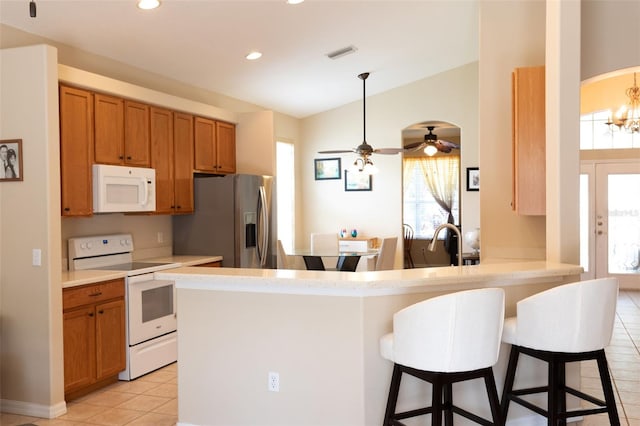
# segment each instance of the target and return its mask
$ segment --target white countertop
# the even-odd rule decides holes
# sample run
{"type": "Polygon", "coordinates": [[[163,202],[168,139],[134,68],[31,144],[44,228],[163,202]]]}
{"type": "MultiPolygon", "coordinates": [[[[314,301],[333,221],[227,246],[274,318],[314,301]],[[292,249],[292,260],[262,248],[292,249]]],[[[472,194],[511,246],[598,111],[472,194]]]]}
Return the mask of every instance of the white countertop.
{"type": "Polygon", "coordinates": [[[485,286],[499,286],[517,285],[531,281],[553,281],[565,279],[569,276],[580,276],[582,269],[579,265],[564,264],[541,261],[528,262],[484,264],[468,266],[406,269],[375,272],[355,272],[221,268],[206,269],[185,267],[156,272],[156,276],[162,279],[175,280],[177,289],[206,289],[220,291],[232,291],[289,294],[308,294],[350,296],[374,296],[431,291],[443,291],[473,287],[481,283],[485,286]]]}
{"type": "MultiPolygon", "coordinates": [[[[126,277],[127,271],[84,270],[77,270],[75,271],[63,271],[61,279],[63,288],[71,287],[115,279],[126,277]]],[[[180,267],[193,266],[222,260],[222,256],[201,256],[195,255],[191,256],[183,255],[178,255],[174,256],[170,256],[145,259],[135,259],[138,261],[160,263],[174,263],[180,265],[180,267]]],[[[176,269],[164,270],[167,271],[172,271],[176,269]]]]}

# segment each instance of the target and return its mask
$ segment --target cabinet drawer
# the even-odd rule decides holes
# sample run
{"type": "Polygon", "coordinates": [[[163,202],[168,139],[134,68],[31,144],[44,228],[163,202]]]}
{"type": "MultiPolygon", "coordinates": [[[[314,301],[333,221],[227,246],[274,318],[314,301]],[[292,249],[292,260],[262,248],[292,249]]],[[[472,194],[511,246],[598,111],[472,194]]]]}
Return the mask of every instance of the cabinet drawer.
{"type": "Polygon", "coordinates": [[[63,291],[63,311],[84,305],[100,302],[115,298],[124,297],[125,292],[124,283],[124,279],[117,279],[108,281],[65,289],[63,291]]]}

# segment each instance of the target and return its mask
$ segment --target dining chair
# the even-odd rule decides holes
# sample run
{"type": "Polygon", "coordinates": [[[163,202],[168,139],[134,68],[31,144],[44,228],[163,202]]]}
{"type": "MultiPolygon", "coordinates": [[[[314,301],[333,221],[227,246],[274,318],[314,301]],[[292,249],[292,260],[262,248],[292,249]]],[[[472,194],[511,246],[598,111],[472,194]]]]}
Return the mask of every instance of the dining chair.
{"type": "MultiPolygon", "coordinates": [[[[337,253],[339,252],[339,242],[337,233],[311,233],[310,247],[312,252],[337,253]]],[[[336,262],[336,258],[326,257],[321,258],[326,269],[335,269],[337,264],[333,264],[330,268],[327,268],[328,263],[330,265],[334,262],[336,262]]]]}
{"type": "Polygon", "coordinates": [[[393,269],[396,249],[397,245],[397,237],[390,237],[383,239],[377,259],[375,267],[375,271],[389,270],[393,269]]]}
{"type": "Polygon", "coordinates": [[[277,240],[277,268],[280,269],[288,269],[290,268],[288,255],[287,255],[285,251],[281,240],[277,240]]]}
{"type": "Polygon", "coordinates": [[[404,238],[403,242],[404,246],[404,256],[405,268],[416,268],[412,257],[411,251],[414,238],[414,232],[412,227],[407,224],[403,224],[403,234],[404,238]]]}

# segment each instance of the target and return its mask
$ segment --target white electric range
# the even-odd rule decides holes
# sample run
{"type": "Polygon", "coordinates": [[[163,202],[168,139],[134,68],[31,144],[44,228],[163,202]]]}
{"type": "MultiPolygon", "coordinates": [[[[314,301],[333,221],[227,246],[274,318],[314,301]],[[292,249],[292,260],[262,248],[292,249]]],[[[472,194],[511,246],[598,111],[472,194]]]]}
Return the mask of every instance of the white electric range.
{"type": "Polygon", "coordinates": [[[133,239],[131,234],[116,234],[74,238],[68,239],[69,259],[69,271],[86,269],[126,271],[125,287],[126,313],[126,333],[127,345],[126,350],[127,368],[118,375],[120,380],[131,380],[162,367],[177,360],[177,319],[175,282],[154,279],[154,272],[180,266],[175,263],[156,263],[133,260],[133,239]]]}

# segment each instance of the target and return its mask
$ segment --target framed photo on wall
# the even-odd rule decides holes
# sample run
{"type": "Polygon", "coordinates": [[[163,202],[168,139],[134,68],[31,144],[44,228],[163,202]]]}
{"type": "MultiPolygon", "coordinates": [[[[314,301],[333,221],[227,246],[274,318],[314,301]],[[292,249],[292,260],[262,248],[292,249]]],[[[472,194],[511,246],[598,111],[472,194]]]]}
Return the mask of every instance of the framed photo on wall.
{"type": "Polygon", "coordinates": [[[315,159],[314,164],[315,180],[320,180],[341,179],[341,158],[327,158],[325,159],[315,159]]]}
{"type": "Polygon", "coordinates": [[[372,191],[372,175],[363,173],[356,173],[345,170],[345,191],[372,191]]]}
{"type": "Polygon", "coordinates": [[[480,187],[480,182],[479,167],[466,168],[467,177],[466,175],[467,181],[467,191],[479,191],[480,187]]]}
{"type": "Polygon", "coordinates": [[[23,164],[22,143],[22,139],[14,139],[12,140],[0,140],[0,182],[11,181],[23,181],[23,164]]]}

